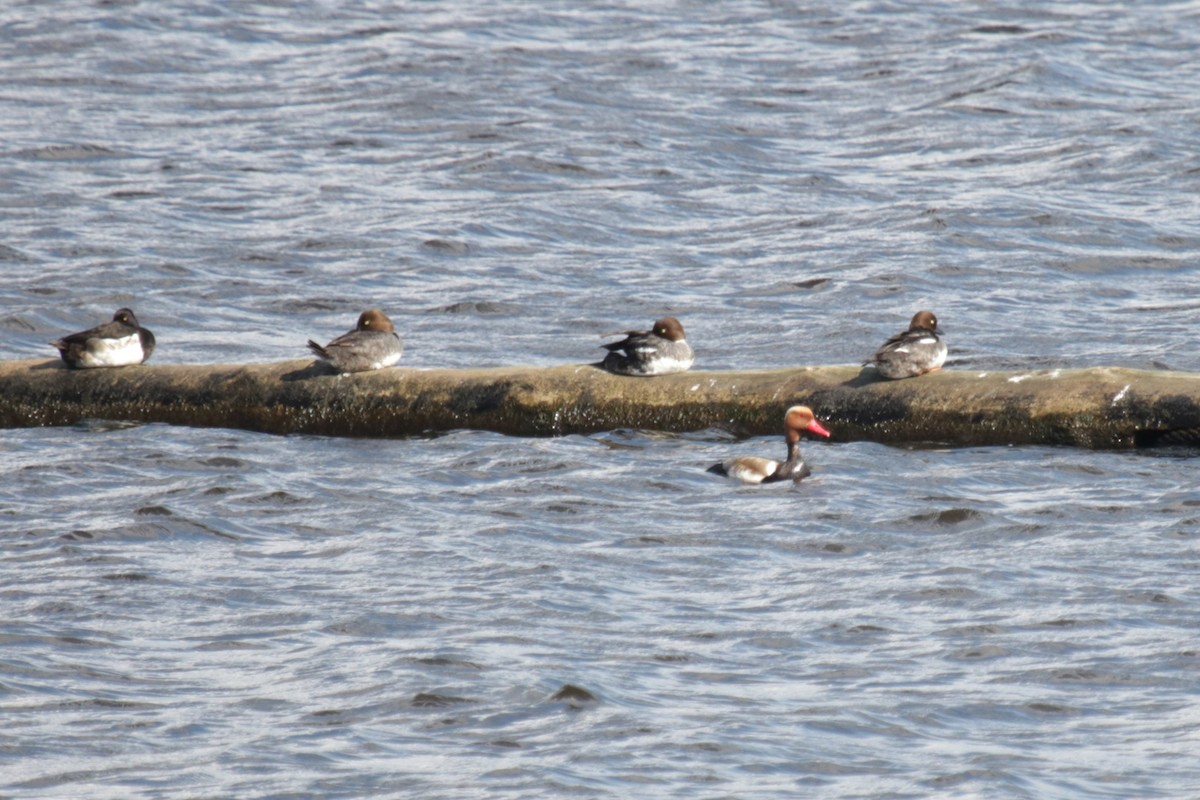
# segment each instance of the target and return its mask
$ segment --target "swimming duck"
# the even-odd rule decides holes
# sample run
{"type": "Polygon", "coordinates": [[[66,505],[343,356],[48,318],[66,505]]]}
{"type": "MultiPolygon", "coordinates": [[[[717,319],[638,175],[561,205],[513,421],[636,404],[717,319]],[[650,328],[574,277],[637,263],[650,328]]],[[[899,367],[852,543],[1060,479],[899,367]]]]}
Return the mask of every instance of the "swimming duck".
{"type": "Polygon", "coordinates": [[[379,369],[393,365],[399,361],[403,350],[403,340],[395,332],[393,323],[385,313],[378,309],[369,309],[360,315],[355,329],[334,339],[323,347],[311,339],[306,345],[319,358],[329,363],[342,374],[379,369]]]}
{"type": "Polygon", "coordinates": [[[789,480],[798,482],[811,473],[802,456],[799,445],[802,432],[806,430],[828,438],[831,433],[817,422],[811,409],[805,406],[798,405],[787,409],[784,419],[785,439],[787,443],[788,459],[782,463],[771,459],[750,456],[734,457],[709,467],[707,471],[737,479],[750,484],[768,483],[789,480]]]}
{"type": "Polygon", "coordinates": [[[947,347],[940,337],[944,333],[939,329],[937,318],[932,311],[922,310],[914,315],[907,330],[888,339],[865,365],[874,364],[882,377],[889,379],[899,379],[917,376],[940,369],[946,360],[947,347]]]}
{"type": "Polygon", "coordinates": [[[61,358],[70,368],[95,368],[124,366],[142,363],[149,358],[155,347],[155,337],[148,329],[141,327],[131,309],[122,307],[114,313],[112,320],[87,330],[71,334],[49,343],[59,350],[61,358]]]}
{"type": "Polygon", "coordinates": [[[686,371],[694,362],[694,352],[685,339],[683,327],[676,317],[666,317],[656,321],[651,331],[625,331],[625,338],[602,346],[610,351],[601,364],[602,368],[618,374],[637,376],[651,376],[686,371]]]}

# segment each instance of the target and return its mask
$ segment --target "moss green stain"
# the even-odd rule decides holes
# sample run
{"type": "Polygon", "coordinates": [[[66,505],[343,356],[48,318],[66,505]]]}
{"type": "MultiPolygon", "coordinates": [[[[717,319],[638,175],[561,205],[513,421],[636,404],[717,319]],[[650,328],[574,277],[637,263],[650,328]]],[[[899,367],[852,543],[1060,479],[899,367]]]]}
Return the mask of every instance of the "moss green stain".
{"type": "Polygon", "coordinates": [[[628,428],[681,432],[721,426],[743,436],[779,433],[785,408],[796,403],[808,404],[833,432],[833,441],[934,442],[953,445],[1058,444],[1091,447],[1128,447],[1166,443],[1195,444],[1200,437],[1200,375],[1110,368],[987,373],[949,370],[903,381],[881,381],[869,370],[843,366],[736,372],[691,372],[652,378],[618,377],[585,365],[454,370],[393,369],[347,376],[332,375],[303,361],[252,365],[141,366],[107,370],[70,371],[53,361],[0,362],[0,426],[68,425],[89,418],[238,428],[275,433],[309,433],[346,436],[405,436],[463,428],[487,429],[513,435],[545,436],[628,428]]]}

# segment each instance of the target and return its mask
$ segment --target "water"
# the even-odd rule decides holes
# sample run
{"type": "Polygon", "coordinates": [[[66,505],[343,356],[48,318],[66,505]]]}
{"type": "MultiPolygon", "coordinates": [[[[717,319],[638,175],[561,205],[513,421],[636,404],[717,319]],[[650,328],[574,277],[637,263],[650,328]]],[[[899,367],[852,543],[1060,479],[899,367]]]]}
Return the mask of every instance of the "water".
{"type": "MultiPolygon", "coordinates": [[[[471,430],[413,440],[344,440],[90,422],[73,428],[0,432],[0,597],[7,612],[0,626],[0,795],[15,797],[1193,797],[1198,784],[1200,474],[1191,453],[1121,453],[1039,448],[895,449],[869,443],[808,444],[815,476],[798,487],[737,488],[702,471],[731,452],[781,455],[781,439],[627,432],[531,441],[471,430]]],[[[132,306],[160,341],[154,363],[249,362],[303,357],[306,338],[332,339],[370,305],[384,306],[405,336],[408,367],[575,363],[599,357],[599,333],[643,325],[668,311],[683,319],[703,369],[857,362],[922,306],[935,308],[951,340],[951,367],[1109,364],[1200,370],[1194,343],[1200,178],[1196,165],[1200,14],[1192,4],[1054,4],[1035,10],[959,4],[850,4],[838,11],[792,4],[604,5],[530,3],[210,6],[183,4],[25,4],[0,9],[0,271],[6,358],[51,357],[46,341],[132,306]]]]}

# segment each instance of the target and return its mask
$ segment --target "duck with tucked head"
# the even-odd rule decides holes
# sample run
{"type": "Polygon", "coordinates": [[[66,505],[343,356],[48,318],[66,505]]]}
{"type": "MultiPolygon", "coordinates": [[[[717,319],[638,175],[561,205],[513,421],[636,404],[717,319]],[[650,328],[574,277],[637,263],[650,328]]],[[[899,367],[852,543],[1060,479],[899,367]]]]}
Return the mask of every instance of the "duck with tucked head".
{"type": "Polygon", "coordinates": [[[402,355],[403,343],[389,317],[380,309],[369,309],[360,315],[355,329],[340,336],[323,346],[310,339],[307,346],[317,357],[330,364],[334,369],[343,374],[381,369],[396,364],[402,355]]]}
{"type": "Polygon", "coordinates": [[[812,473],[804,461],[799,445],[802,431],[806,431],[829,438],[830,432],[821,425],[810,408],[800,405],[789,408],[785,413],[784,426],[788,457],[784,463],[762,457],[746,456],[731,458],[709,467],[707,471],[737,479],[750,484],[769,483],[788,480],[797,482],[812,473]]]}
{"type": "Polygon", "coordinates": [[[864,362],[864,366],[874,364],[881,377],[889,379],[900,379],[917,376],[941,369],[947,356],[947,346],[941,338],[943,334],[939,327],[937,318],[932,311],[922,310],[914,315],[907,330],[889,338],[869,361],[864,362]]]}
{"type": "Polygon", "coordinates": [[[651,331],[625,331],[625,339],[601,345],[610,351],[601,364],[602,368],[617,374],[637,376],[651,376],[686,371],[694,362],[694,352],[685,339],[683,327],[676,317],[666,317],[656,321],[651,331]]]}
{"type": "Polygon", "coordinates": [[[147,329],[141,327],[131,309],[121,308],[115,312],[111,321],[81,332],[74,333],[49,343],[59,350],[62,359],[70,368],[92,368],[115,367],[139,364],[149,358],[155,347],[155,336],[147,329]]]}

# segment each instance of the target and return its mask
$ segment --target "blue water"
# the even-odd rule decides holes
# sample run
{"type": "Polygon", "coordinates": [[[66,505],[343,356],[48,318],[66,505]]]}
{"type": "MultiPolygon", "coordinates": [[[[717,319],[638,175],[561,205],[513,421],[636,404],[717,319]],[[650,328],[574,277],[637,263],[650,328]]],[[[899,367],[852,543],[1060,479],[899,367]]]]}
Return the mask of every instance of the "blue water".
{"type": "MultiPolygon", "coordinates": [[[[72,428],[0,431],[0,795],[8,797],[829,797],[1193,798],[1200,783],[1199,465],[1190,455],[1037,448],[899,449],[863,442],[806,445],[815,475],[799,487],[735,487],[703,471],[734,452],[781,456],[781,439],[629,432],[530,440],[474,431],[410,440],[345,440],[90,422],[72,428]]],[[[159,339],[152,364],[300,359],[306,339],[330,340],[373,304],[385,308],[407,340],[403,365],[421,368],[594,361],[604,334],[679,315],[704,370],[859,362],[922,306],[936,310],[951,343],[949,368],[1113,365],[1200,370],[1194,344],[1200,258],[1200,11],[1192,4],[1058,3],[1031,10],[962,3],[807,5],[305,4],[25,4],[0,8],[0,325],[7,358],[51,358],[50,338],[97,323],[128,304],[159,339]]]]}

